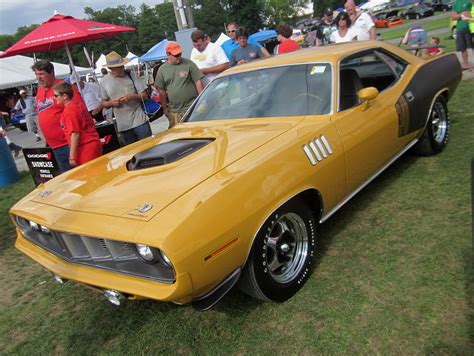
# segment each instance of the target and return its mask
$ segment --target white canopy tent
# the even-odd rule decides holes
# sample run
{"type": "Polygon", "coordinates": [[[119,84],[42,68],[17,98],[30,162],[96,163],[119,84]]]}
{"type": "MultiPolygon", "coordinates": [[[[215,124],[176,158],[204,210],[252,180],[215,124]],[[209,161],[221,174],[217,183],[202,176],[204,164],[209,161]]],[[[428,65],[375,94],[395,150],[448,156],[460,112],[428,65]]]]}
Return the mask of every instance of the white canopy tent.
{"type": "MultiPolygon", "coordinates": [[[[100,75],[101,74],[101,70],[104,66],[106,63],[106,59],[104,54],[101,54],[99,58],[95,63],[96,68],[95,71],[96,75],[100,75]]],[[[129,61],[125,66],[125,67],[129,67],[134,66],[139,64],[138,56],[137,56],[131,52],[127,52],[129,53],[125,57],[129,59],[129,61]]]]}
{"type": "Polygon", "coordinates": [[[226,41],[231,38],[223,33],[221,33],[217,40],[216,39],[215,44],[219,45],[220,46],[226,41]]]}
{"type": "MultiPolygon", "coordinates": [[[[30,57],[20,55],[0,59],[0,89],[4,89],[27,85],[29,85],[37,82],[35,75],[31,68],[34,63],[34,59],[30,57]]],[[[69,65],[53,62],[56,77],[60,79],[71,75],[69,65]]],[[[90,69],[76,66],[75,69],[78,74],[86,74],[90,72],[90,69]]]]}

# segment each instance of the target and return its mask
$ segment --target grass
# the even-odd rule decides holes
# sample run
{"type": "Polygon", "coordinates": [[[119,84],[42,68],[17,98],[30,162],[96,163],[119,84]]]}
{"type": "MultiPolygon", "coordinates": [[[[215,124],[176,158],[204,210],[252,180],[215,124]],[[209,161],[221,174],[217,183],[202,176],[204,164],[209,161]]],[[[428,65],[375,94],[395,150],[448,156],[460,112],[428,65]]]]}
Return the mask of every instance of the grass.
{"type": "Polygon", "coordinates": [[[7,216],[8,208],[33,187],[31,178],[25,175],[16,184],[0,189],[1,201],[0,228],[1,235],[0,282],[2,286],[0,309],[0,353],[5,355],[28,354],[265,354],[447,354],[470,355],[474,348],[473,279],[472,264],[470,166],[474,151],[474,113],[469,98],[474,90],[474,81],[463,81],[449,104],[452,124],[449,144],[440,155],[422,158],[405,155],[337,213],[320,230],[320,242],[316,268],[305,286],[292,299],[282,304],[258,302],[233,289],[211,312],[196,312],[190,307],[150,301],[129,302],[121,308],[115,308],[93,292],[72,283],[60,285],[52,281],[50,274],[14,249],[14,229],[7,216]]]}
{"type": "MultiPolygon", "coordinates": [[[[449,31],[449,17],[442,18],[421,24],[426,31],[430,31],[445,28],[449,31]]],[[[405,25],[403,28],[396,28],[392,30],[388,30],[381,33],[383,40],[388,40],[396,38],[403,37],[408,29],[405,25]]],[[[413,23],[413,25],[417,24],[419,20],[412,20],[410,21],[405,21],[408,23],[413,23]]]]}

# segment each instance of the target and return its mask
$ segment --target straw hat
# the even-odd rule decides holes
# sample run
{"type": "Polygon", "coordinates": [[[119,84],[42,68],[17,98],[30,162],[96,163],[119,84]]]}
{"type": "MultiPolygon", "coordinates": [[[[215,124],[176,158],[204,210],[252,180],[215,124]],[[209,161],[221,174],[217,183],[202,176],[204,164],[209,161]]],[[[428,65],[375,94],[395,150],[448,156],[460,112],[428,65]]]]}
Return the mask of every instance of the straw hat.
{"type": "Polygon", "coordinates": [[[113,51],[111,52],[105,56],[106,60],[106,64],[103,67],[114,68],[123,66],[130,61],[128,58],[122,58],[117,52],[113,51]]]}

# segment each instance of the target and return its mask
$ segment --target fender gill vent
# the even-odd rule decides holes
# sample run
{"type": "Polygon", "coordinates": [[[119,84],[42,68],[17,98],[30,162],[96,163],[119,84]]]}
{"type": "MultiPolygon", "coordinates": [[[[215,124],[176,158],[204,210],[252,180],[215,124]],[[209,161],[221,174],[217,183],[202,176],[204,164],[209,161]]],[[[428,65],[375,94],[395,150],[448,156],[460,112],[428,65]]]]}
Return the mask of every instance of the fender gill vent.
{"type": "Polygon", "coordinates": [[[333,153],[332,148],[324,135],[321,135],[301,147],[312,165],[316,165],[319,162],[326,158],[333,153]]]}
{"type": "Polygon", "coordinates": [[[181,139],[183,140],[170,141],[153,147],[134,155],[131,160],[127,162],[127,169],[131,171],[143,169],[165,165],[179,160],[195,152],[213,141],[215,139],[181,139]]]}

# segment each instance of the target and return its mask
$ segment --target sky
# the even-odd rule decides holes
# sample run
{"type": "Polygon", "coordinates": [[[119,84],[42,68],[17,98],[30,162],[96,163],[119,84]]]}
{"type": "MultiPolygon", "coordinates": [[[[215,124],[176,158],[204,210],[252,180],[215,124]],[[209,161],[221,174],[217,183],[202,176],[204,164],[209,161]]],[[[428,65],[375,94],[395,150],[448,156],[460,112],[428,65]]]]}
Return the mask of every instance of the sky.
{"type": "Polygon", "coordinates": [[[34,24],[40,24],[53,16],[55,10],[62,14],[84,19],[86,16],[82,10],[86,7],[90,7],[96,11],[101,10],[107,7],[114,7],[125,4],[134,6],[138,10],[140,5],[144,3],[150,6],[154,6],[162,2],[162,0],[0,0],[0,34],[14,34],[19,27],[34,24]]]}

